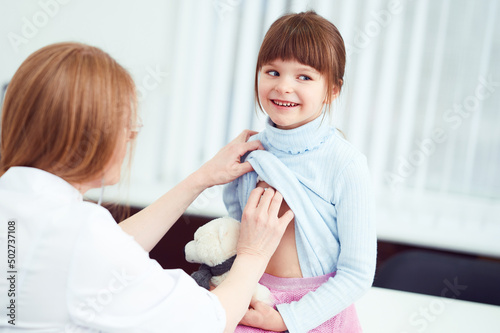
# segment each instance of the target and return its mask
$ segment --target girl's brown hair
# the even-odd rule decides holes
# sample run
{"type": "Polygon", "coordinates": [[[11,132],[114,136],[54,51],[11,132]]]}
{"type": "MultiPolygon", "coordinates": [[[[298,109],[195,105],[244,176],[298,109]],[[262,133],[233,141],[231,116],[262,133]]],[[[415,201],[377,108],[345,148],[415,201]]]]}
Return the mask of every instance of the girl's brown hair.
{"type": "Polygon", "coordinates": [[[255,90],[256,102],[262,111],[258,94],[258,87],[259,73],[263,66],[277,59],[285,60],[295,60],[316,70],[326,78],[327,86],[327,95],[326,104],[331,104],[334,88],[339,93],[342,86],[346,59],[346,53],[343,39],[338,30],[333,24],[313,11],[309,11],[296,14],[288,14],[281,17],[272,24],[265,36],[258,55],[255,79],[255,90]]]}
{"type": "Polygon", "coordinates": [[[12,166],[26,166],[38,168],[52,173],[70,182],[80,182],[99,179],[110,161],[123,133],[135,126],[136,115],[136,96],[134,83],[128,72],[106,53],[95,47],[77,43],[60,43],[47,46],[31,54],[22,64],[13,77],[8,87],[2,111],[0,153],[0,175],[4,173],[12,166]]]}

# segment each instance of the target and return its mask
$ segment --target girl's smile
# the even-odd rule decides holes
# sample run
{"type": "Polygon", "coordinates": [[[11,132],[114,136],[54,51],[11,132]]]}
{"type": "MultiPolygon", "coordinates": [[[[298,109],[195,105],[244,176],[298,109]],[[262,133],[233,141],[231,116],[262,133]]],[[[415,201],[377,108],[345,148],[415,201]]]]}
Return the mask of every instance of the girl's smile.
{"type": "Polygon", "coordinates": [[[273,100],[271,100],[275,105],[289,108],[290,107],[295,107],[299,105],[298,103],[291,102],[287,101],[273,100]]]}

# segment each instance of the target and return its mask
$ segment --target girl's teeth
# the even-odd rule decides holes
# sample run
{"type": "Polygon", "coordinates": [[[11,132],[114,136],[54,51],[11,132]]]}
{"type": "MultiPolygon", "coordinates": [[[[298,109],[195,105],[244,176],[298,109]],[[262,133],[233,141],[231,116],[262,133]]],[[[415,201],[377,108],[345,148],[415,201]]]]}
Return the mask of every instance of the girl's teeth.
{"type": "Polygon", "coordinates": [[[277,101],[272,101],[276,104],[280,106],[292,107],[298,105],[295,103],[284,103],[277,101]]]}

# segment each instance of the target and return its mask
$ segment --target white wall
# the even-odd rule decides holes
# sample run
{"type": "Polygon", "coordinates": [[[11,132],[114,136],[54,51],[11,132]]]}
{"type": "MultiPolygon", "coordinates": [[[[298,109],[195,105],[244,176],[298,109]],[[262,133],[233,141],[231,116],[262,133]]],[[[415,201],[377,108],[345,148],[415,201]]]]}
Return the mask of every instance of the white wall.
{"type": "Polygon", "coordinates": [[[134,160],[135,180],[152,182],[158,174],[158,166],[151,157],[159,154],[161,141],[150,137],[156,133],[155,127],[161,126],[164,119],[160,119],[163,112],[150,112],[150,110],[165,110],[172,83],[168,74],[172,71],[172,59],[174,52],[171,47],[175,29],[176,1],[153,0],[139,1],[57,0],[32,0],[14,1],[0,0],[0,84],[9,81],[15,71],[25,58],[34,51],[48,44],[64,41],[75,41],[97,46],[110,54],[131,73],[139,90],[141,115],[146,129],[140,134],[134,160]]]}

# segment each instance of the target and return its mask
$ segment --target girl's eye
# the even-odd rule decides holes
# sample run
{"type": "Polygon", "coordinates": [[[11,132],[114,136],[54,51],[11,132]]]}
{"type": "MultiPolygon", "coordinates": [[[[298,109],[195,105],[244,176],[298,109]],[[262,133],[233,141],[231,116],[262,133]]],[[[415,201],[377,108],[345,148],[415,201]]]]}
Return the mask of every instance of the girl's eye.
{"type": "Polygon", "coordinates": [[[269,75],[274,76],[279,76],[279,73],[278,72],[274,70],[271,70],[267,72],[269,75]]]}
{"type": "Polygon", "coordinates": [[[299,78],[301,80],[308,81],[306,80],[311,80],[311,78],[305,75],[300,75],[299,78]]]}

